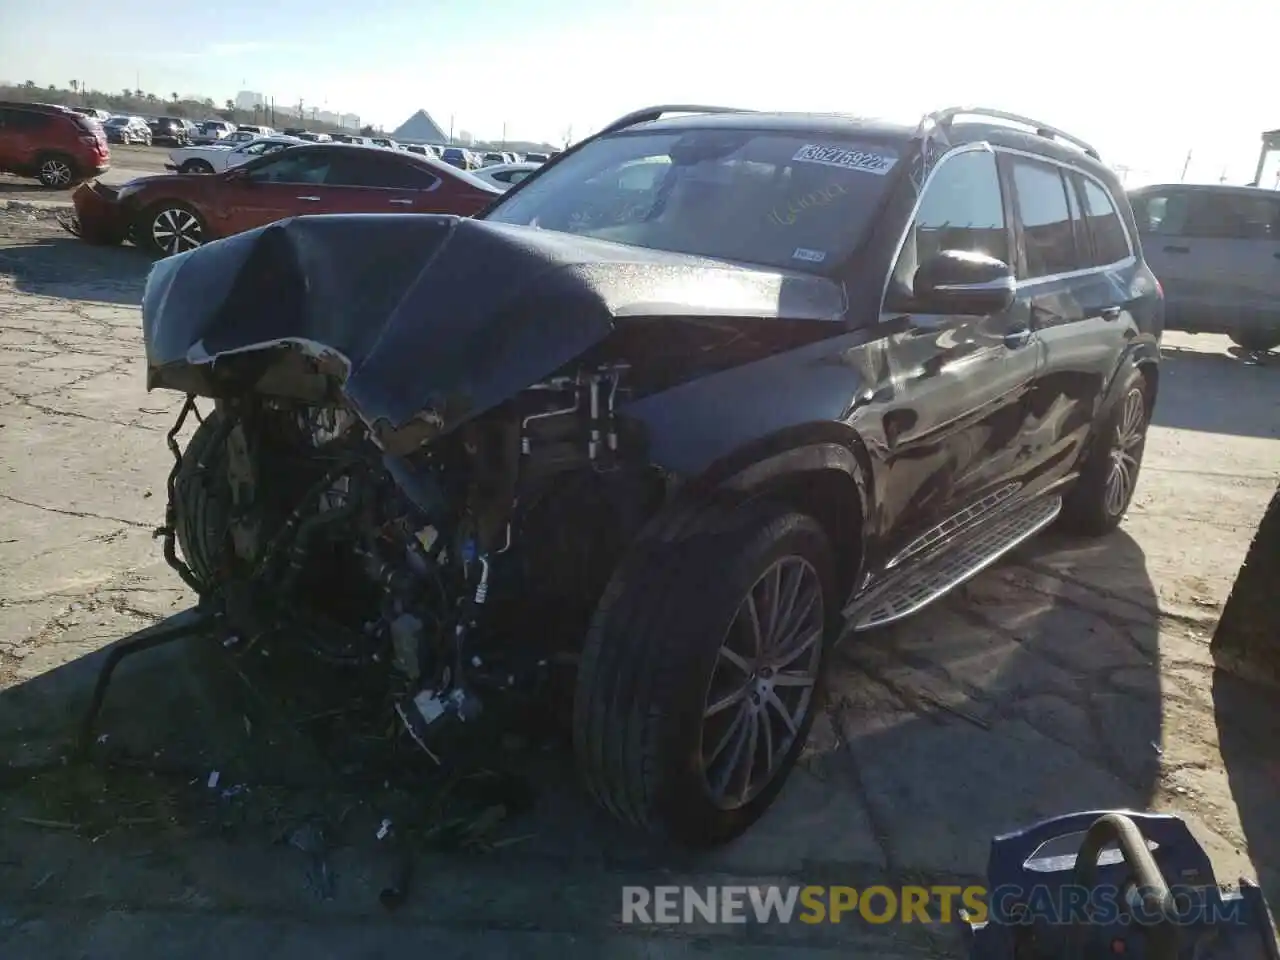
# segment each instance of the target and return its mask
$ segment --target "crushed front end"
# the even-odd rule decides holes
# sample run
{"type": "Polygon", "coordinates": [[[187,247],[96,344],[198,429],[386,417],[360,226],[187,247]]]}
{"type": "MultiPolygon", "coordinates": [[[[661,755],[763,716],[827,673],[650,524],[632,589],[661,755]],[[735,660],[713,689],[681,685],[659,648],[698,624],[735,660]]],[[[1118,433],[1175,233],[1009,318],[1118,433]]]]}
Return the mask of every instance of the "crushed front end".
{"type": "MultiPolygon", "coordinates": [[[[165,556],[219,619],[228,644],[244,650],[263,644],[298,644],[325,662],[383,673],[388,704],[417,743],[435,758],[443,730],[477,718],[486,700],[495,693],[526,695],[544,691],[559,665],[571,666],[588,618],[618,558],[661,495],[661,485],[639,455],[639,442],[616,417],[617,400],[626,391],[624,366],[586,368],[533,385],[452,433],[395,453],[350,408],[249,393],[218,400],[183,451],[175,440],[183,424],[175,425],[165,556]]],[[[193,396],[183,408],[184,418],[197,406],[193,396]]]]}

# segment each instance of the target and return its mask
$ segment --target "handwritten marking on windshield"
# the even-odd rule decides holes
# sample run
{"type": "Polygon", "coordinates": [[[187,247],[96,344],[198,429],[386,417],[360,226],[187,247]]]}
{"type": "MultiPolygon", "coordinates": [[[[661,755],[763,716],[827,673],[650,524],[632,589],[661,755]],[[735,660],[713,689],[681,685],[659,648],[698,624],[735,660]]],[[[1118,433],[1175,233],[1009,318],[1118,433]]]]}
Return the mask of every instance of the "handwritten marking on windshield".
{"type": "Polygon", "coordinates": [[[780,226],[788,226],[796,223],[800,214],[807,210],[828,205],[849,191],[839,183],[833,183],[787,202],[785,208],[776,207],[768,214],[767,219],[774,224],[780,226]]]}

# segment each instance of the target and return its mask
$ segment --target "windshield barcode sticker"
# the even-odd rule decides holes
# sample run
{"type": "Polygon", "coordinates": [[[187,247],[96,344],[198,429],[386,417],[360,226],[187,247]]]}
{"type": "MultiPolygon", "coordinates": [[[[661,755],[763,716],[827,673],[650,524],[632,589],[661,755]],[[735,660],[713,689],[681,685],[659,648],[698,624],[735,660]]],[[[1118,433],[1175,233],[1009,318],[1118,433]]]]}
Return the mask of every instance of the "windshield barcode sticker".
{"type": "Polygon", "coordinates": [[[806,144],[793,156],[793,162],[813,163],[846,169],[858,170],[879,175],[886,175],[896,163],[896,157],[837,146],[826,146],[818,144],[806,144]]]}
{"type": "Polygon", "coordinates": [[[815,263],[822,263],[826,258],[826,254],[824,251],[798,247],[792,254],[792,259],[815,263]]]}

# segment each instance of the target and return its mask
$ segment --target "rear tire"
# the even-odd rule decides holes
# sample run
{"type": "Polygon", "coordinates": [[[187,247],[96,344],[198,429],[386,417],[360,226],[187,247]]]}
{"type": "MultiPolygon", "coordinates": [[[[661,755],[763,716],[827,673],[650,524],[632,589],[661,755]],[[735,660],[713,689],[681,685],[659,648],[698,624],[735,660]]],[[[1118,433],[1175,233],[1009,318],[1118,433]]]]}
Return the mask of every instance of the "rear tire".
{"type": "Polygon", "coordinates": [[[1229,336],[1232,342],[1242,349],[1250,352],[1263,353],[1276,349],[1280,344],[1280,331],[1246,330],[1233,332],[1229,336]]]}
{"type": "Polygon", "coordinates": [[[1138,368],[1130,368],[1126,374],[1115,401],[1093,440],[1093,447],[1074,486],[1066,496],[1059,522],[1066,532],[1088,536],[1103,536],[1118,527],[1132,500],[1139,476],[1153,401],[1147,380],[1138,368]]]}
{"type": "Polygon", "coordinates": [[[61,154],[46,154],[39,157],[37,161],[37,177],[43,186],[53,189],[63,189],[74,185],[78,180],[75,163],[71,158],[61,154]]]}
{"type": "MultiPolygon", "coordinates": [[[[821,707],[822,670],[838,624],[833,555],[826,535],[814,519],[779,506],[763,505],[734,510],[716,507],[697,519],[676,543],[641,543],[616,573],[599,606],[587,636],[577,680],[574,725],[575,752],[589,791],[604,808],[622,821],[690,846],[705,847],[727,842],[749,828],[776,799],[805,745],[810,728],[821,707]],[[769,608],[788,610],[786,602],[764,603],[760,585],[769,585],[776,570],[782,587],[797,583],[793,605],[796,659],[779,652],[752,658],[749,610],[755,610],[757,625],[770,622],[769,608]],[[748,756],[761,766],[755,773],[732,762],[748,756]],[[818,598],[800,618],[801,596],[818,598]]],[[[773,636],[784,649],[783,637],[762,627],[755,636],[773,636]]]]}

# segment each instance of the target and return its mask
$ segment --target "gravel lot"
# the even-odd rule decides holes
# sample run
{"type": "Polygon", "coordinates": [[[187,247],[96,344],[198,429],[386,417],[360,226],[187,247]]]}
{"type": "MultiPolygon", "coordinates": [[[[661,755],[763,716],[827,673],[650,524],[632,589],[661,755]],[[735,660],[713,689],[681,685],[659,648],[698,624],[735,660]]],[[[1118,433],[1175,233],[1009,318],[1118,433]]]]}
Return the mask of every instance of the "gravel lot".
{"type": "MultiPolygon", "coordinates": [[[[635,929],[618,925],[623,883],[895,883],[979,878],[991,835],[1068,809],[1150,807],[1185,814],[1214,857],[1221,880],[1257,876],[1280,906],[1280,724],[1274,698],[1214,672],[1206,643],[1280,465],[1280,369],[1243,365],[1220,338],[1171,335],[1138,498],[1123,529],[1100,543],[1047,537],[916,619],[844,645],[837,659],[831,711],[817,727],[807,760],[771,814],[735,846],[700,857],[662,848],[613,827],[578,795],[562,744],[525,742],[500,760],[532,786],[530,811],[511,794],[470,799],[478,844],[431,842],[431,824],[442,822],[440,796],[355,780],[328,764],[314,737],[254,704],[211,652],[182,644],[137,657],[122,669],[101,722],[110,766],[58,763],[107,644],[184,607],[191,599],[161,561],[150,530],[161,521],[169,459],[163,440],[179,398],[145,392],[137,307],[149,260],[132,248],[92,249],[64,236],[45,208],[9,204],[26,196],[0,177],[0,752],[0,956],[11,958],[377,957],[413,945],[445,956],[722,957],[941,956],[957,950],[955,931],[934,925],[635,929]],[[401,864],[373,836],[383,816],[405,825],[416,867],[406,903],[390,914],[377,895],[401,864]]],[[[141,163],[165,152],[115,148],[116,163],[141,163]]]]}

